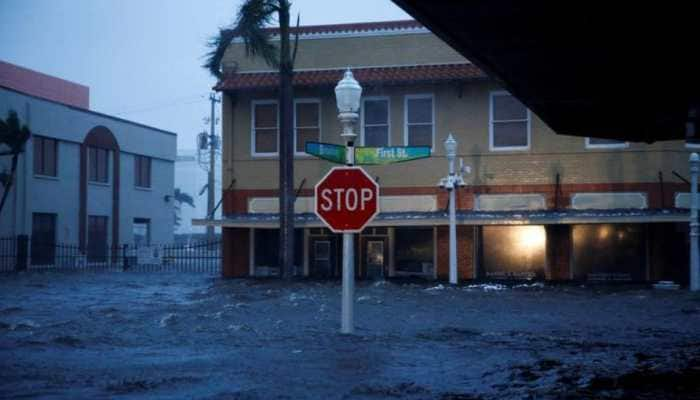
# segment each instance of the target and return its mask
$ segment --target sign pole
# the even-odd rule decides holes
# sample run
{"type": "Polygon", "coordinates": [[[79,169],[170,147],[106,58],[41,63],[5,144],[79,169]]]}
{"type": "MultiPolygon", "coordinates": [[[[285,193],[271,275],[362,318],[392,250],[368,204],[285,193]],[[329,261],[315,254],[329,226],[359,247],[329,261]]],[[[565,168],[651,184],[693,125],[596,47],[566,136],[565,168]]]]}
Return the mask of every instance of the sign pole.
{"type": "MultiPolygon", "coordinates": [[[[341,326],[341,333],[346,334],[352,334],[354,330],[354,251],[354,237],[353,233],[343,232],[343,256],[342,297],[341,326]]],[[[347,166],[354,166],[354,144],[352,140],[349,140],[346,147],[347,151],[346,156],[347,166]]]]}
{"type": "Polygon", "coordinates": [[[691,194],[690,221],[690,291],[700,291],[700,253],[698,240],[700,235],[698,216],[698,209],[700,205],[698,202],[698,177],[700,158],[697,153],[692,153],[690,157],[691,194]]]}

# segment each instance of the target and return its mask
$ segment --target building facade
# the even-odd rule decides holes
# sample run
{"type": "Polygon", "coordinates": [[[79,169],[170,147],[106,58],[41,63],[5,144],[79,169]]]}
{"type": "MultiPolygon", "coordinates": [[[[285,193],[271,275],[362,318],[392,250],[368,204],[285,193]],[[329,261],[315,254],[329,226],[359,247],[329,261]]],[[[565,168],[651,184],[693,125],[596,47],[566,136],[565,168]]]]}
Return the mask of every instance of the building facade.
{"type": "MultiPolygon", "coordinates": [[[[458,157],[472,169],[457,194],[458,267],[460,279],[647,280],[671,279],[687,283],[688,156],[690,147],[681,141],[643,144],[558,135],[493,80],[415,21],[301,27],[294,80],[294,113],[297,258],[298,274],[317,277],[340,276],[341,238],[329,232],[313,214],[313,187],[334,164],[308,156],[303,151],[306,140],[342,144],[333,88],[348,66],[364,90],[356,146],[432,146],[432,157],[405,163],[365,168],[381,186],[380,214],[362,234],[356,235],[356,270],[359,277],[416,275],[432,279],[447,279],[448,258],[447,193],[437,183],[448,173],[443,142],[451,132],[458,142],[458,157]]],[[[223,187],[235,179],[233,189],[223,191],[223,217],[213,223],[223,227],[225,276],[264,275],[274,271],[277,264],[278,105],[276,89],[279,75],[261,60],[246,57],[244,43],[234,39],[221,63],[224,77],[216,86],[223,94],[223,187]]]]}
{"type": "MultiPolygon", "coordinates": [[[[173,208],[174,164],[176,153],[176,134],[96,112],[60,100],[60,96],[49,99],[5,87],[0,87],[0,114],[5,118],[10,110],[17,112],[20,121],[31,129],[32,135],[20,157],[14,183],[0,217],[0,237],[24,235],[32,237],[32,242],[78,244],[87,253],[88,259],[104,257],[108,248],[126,244],[172,243],[173,237],[173,208]]],[[[0,170],[9,171],[9,157],[1,157],[0,170]]],[[[39,254],[33,254],[33,262],[39,259],[39,254]]]]}

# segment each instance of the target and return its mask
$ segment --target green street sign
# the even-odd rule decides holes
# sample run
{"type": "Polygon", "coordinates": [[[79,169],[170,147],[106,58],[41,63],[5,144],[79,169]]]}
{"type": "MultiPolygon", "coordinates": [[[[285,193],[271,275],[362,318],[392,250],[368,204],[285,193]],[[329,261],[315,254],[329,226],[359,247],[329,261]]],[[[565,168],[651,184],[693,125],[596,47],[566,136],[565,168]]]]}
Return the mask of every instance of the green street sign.
{"type": "Polygon", "coordinates": [[[313,142],[306,142],[305,147],[305,152],[309,154],[325,160],[340,164],[346,164],[346,147],[341,145],[327,143],[313,142]]]}
{"type": "Polygon", "coordinates": [[[408,161],[430,157],[431,153],[431,147],[427,146],[393,146],[389,147],[355,147],[355,165],[381,165],[408,161]]]}

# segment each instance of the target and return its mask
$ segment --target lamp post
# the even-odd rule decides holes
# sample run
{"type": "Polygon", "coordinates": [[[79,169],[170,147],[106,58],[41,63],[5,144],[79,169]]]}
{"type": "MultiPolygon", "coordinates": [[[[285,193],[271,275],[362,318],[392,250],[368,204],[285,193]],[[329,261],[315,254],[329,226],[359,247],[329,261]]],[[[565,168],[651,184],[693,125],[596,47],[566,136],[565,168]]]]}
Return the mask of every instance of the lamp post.
{"type": "Polygon", "coordinates": [[[457,263],[456,226],[456,189],[465,184],[462,175],[464,167],[460,168],[460,173],[456,175],[454,163],[456,156],[457,142],[450,133],[444,143],[449,167],[449,173],[447,177],[441,179],[440,186],[448,190],[449,196],[449,280],[450,284],[458,284],[457,263]]]}
{"type": "Polygon", "coordinates": [[[698,173],[700,170],[700,158],[697,153],[692,153],[690,156],[691,196],[690,213],[690,287],[691,291],[696,291],[700,290],[700,259],[698,238],[700,235],[698,217],[698,173]]]}
{"type": "MultiPolygon", "coordinates": [[[[346,163],[349,167],[354,165],[354,140],[356,136],[354,125],[359,118],[358,111],[360,107],[360,101],[362,89],[348,67],[344,75],[335,88],[336,101],[339,113],[338,118],[342,126],[341,136],[346,142],[346,163]]],[[[343,239],[342,305],[341,316],[341,334],[353,334],[354,326],[353,318],[354,310],[354,242],[353,233],[343,232],[343,239]]]]}

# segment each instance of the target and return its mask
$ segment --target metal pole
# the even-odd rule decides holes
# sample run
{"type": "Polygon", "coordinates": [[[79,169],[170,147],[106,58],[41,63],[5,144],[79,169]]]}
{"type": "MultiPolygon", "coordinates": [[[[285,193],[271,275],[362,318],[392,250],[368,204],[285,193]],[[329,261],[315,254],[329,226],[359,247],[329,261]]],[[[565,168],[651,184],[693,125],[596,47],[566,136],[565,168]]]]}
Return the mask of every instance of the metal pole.
{"type": "Polygon", "coordinates": [[[456,188],[449,189],[449,203],[450,201],[449,210],[449,280],[450,284],[458,284],[457,267],[456,232],[456,205],[455,207],[456,197],[455,192],[456,188]]]}
{"type": "Polygon", "coordinates": [[[698,215],[698,177],[700,158],[697,153],[692,153],[690,156],[691,193],[690,226],[690,287],[691,291],[700,291],[700,256],[698,238],[700,234],[699,230],[698,215]]]}
{"type": "MultiPolygon", "coordinates": [[[[214,93],[210,94],[211,108],[210,122],[209,143],[209,148],[210,152],[209,157],[208,187],[207,208],[207,217],[213,220],[214,216],[213,216],[215,204],[215,171],[216,147],[215,122],[215,103],[219,101],[216,97],[214,93]]],[[[214,241],[214,225],[207,225],[206,234],[207,232],[207,241],[214,241]]]]}
{"type": "MultiPolygon", "coordinates": [[[[341,324],[341,333],[346,334],[352,334],[354,330],[354,242],[353,233],[343,233],[343,256],[342,295],[341,324]]],[[[351,140],[347,142],[346,152],[347,166],[354,166],[354,144],[351,140]]]]}

